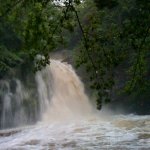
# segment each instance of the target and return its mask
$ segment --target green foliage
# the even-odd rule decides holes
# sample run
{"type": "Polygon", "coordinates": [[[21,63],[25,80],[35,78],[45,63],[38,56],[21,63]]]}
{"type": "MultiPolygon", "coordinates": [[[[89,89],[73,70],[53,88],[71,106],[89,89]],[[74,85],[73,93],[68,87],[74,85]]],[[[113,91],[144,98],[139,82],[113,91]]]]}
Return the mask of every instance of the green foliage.
{"type": "Polygon", "coordinates": [[[147,82],[145,79],[148,69],[147,65],[149,48],[150,46],[150,15],[149,17],[150,9],[150,4],[146,1],[141,2],[137,0],[134,5],[136,6],[128,12],[128,18],[130,19],[126,19],[123,23],[124,30],[123,31],[122,35],[124,35],[124,39],[127,44],[128,42],[128,50],[127,52],[129,57],[131,58],[130,63],[131,64],[129,69],[128,71],[131,77],[125,88],[126,88],[126,91],[129,92],[133,91],[137,86],[143,88],[145,80],[147,82]]]}
{"type": "MultiPolygon", "coordinates": [[[[83,66],[85,69],[90,80],[90,87],[96,91],[98,108],[100,109],[103,104],[109,102],[113,88],[116,82],[116,69],[126,62],[126,72],[128,72],[126,83],[124,86],[126,92],[131,92],[137,88],[141,88],[141,84],[145,81],[147,82],[147,71],[150,42],[150,3],[146,0],[141,1],[139,0],[124,0],[126,1],[110,0],[103,1],[95,0],[93,1],[89,0],[85,1],[75,0],[66,0],[60,4],[60,0],[52,1],[54,0],[47,0],[43,1],[35,0],[29,1],[17,0],[11,1],[9,0],[1,1],[0,10],[0,31],[4,31],[4,28],[8,27],[21,42],[18,46],[12,49],[8,46],[8,42],[1,42],[0,50],[2,55],[0,57],[0,70],[4,72],[16,64],[21,63],[24,57],[33,61],[35,65],[35,70],[40,70],[44,66],[50,63],[49,60],[49,54],[52,50],[57,49],[63,45],[70,35],[68,32],[77,32],[79,36],[80,44],[77,45],[75,57],[77,67],[83,66]]],[[[6,31],[6,35],[10,36],[10,33],[6,31]]]]}
{"type": "Polygon", "coordinates": [[[106,0],[104,1],[94,0],[98,8],[102,9],[103,8],[107,7],[108,8],[112,8],[114,7],[119,3],[115,0],[106,0]]]}
{"type": "MultiPolygon", "coordinates": [[[[28,56],[28,59],[32,60],[33,63],[36,55],[41,55],[46,59],[42,60],[36,61],[35,70],[39,70],[40,69],[44,66],[49,63],[49,52],[56,48],[57,47],[61,44],[60,41],[63,38],[59,36],[62,31],[61,32],[60,20],[62,16],[62,9],[55,7],[52,1],[21,1],[23,0],[17,1],[19,0],[11,1],[7,0],[1,2],[0,11],[0,19],[2,22],[0,23],[1,27],[4,24],[10,28],[10,29],[21,42],[21,43],[18,48],[21,53],[23,53],[28,56]]],[[[12,48],[12,46],[7,50],[7,52],[5,48],[1,48],[1,50],[5,51],[2,57],[6,57],[5,58],[1,58],[1,70],[7,70],[13,66],[10,63],[16,63],[16,59],[19,59],[20,55],[15,49],[12,53],[13,46],[12,48]],[[9,63],[5,64],[5,60],[9,58],[9,63]],[[14,56],[10,58],[10,54],[14,56]]],[[[6,32],[5,35],[10,36],[9,32],[6,32]]],[[[6,42],[6,45],[9,45],[9,42],[6,42]]],[[[4,31],[3,27],[1,30],[4,31]]]]}
{"type": "Polygon", "coordinates": [[[13,68],[19,64],[23,62],[22,55],[23,57],[23,52],[19,51],[18,49],[20,45],[20,41],[15,37],[13,32],[10,32],[10,28],[9,30],[8,27],[5,26],[3,22],[1,22],[0,25],[0,55],[1,53],[0,58],[0,78],[4,76],[7,72],[12,70],[12,68],[13,68]]]}
{"type": "Polygon", "coordinates": [[[126,85],[124,85],[124,90],[129,93],[137,88],[141,88],[146,87],[143,81],[147,82],[147,66],[149,45],[150,33],[149,27],[150,21],[150,7],[148,1],[133,1],[129,0],[123,1],[95,1],[96,5],[89,0],[84,9],[85,16],[81,17],[82,23],[84,30],[84,36],[83,40],[79,49],[76,57],[77,67],[84,66],[87,72],[91,82],[91,88],[97,91],[97,104],[98,108],[101,108],[102,103],[110,101],[112,90],[115,84],[116,72],[117,68],[127,61],[126,71],[128,72],[128,80],[126,80],[126,85]],[[86,44],[84,43],[86,38],[86,44]],[[97,10],[96,6],[99,8],[97,10]],[[115,9],[111,8],[115,7],[115,9]]]}

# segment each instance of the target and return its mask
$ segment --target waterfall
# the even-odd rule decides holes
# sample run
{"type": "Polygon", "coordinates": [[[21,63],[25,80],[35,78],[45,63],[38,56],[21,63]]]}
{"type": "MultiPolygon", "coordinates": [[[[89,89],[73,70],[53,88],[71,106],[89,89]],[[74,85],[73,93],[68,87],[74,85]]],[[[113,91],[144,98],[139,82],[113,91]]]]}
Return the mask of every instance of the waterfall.
{"type": "Polygon", "coordinates": [[[8,128],[13,127],[20,126],[33,123],[36,119],[35,120],[37,114],[38,114],[36,110],[37,110],[37,105],[34,98],[33,99],[33,94],[31,89],[26,89],[22,83],[19,79],[12,79],[8,80],[1,80],[0,83],[0,128],[8,128]]]}
{"type": "Polygon", "coordinates": [[[70,65],[66,63],[62,63],[61,61],[57,60],[51,60],[50,66],[49,64],[43,70],[39,71],[35,74],[35,84],[36,90],[26,86],[21,80],[17,79],[4,80],[0,82],[0,104],[1,102],[0,111],[1,115],[0,116],[0,128],[6,128],[24,125],[34,123],[38,121],[46,121],[57,120],[57,121],[69,119],[76,119],[83,118],[90,115],[92,111],[91,103],[90,105],[88,98],[84,92],[84,87],[78,76],[76,74],[74,70],[70,65]]]}
{"type": "Polygon", "coordinates": [[[21,125],[21,121],[22,123],[26,118],[24,114],[24,111],[21,106],[22,105],[23,97],[25,96],[25,92],[22,88],[22,86],[19,80],[14,80],[13,83],[11,83],[8,81],[1,81],[0,85],[1,97],[2,104],[1,105],[1,122],[1,127],[3,128],[11,126],[14,126],[18,121],[21,125]],[[11,84],[13,84],[13,89],[11,89],[11,84]],[[23,120],[20,119],[24,118],[23,119],[23,120]],[[22,118],[21,116],[22,114],[22,118]]]}
{"type": "Polygon", "coordinates": [[[126,149],[127,150],[131,149],[148,150],[150,149],[150,116],[126,115],[111,115],[105,112],[97,113],[92,107],[87,96],[84,91],[84,87],[82,83],[72,67],[68,64],[57,60],[51,60],[50,65],[35,74],[35,85],[35,89],[29,88],[28,84],[18,79],[12,79],[5,81],[0,81],[0,122],[1,128],[6,128],[20,126],[35,123],[37,123],[33,126],[22,127],[11,129],[0,130],[0,149],[6,150],[13,149],[19,150],[22,149],[31,150],[29,149],[41,150],[45,149],[66,150],[66,149],[71,150],[86,149],[90,150],[109,149],[114,150],[118,149],[122,150],[126,149]]]}
{"type": "Polygon", "coordinates": [[[42,115],[42,120],[44,121],[57,120],[72,119],[76,119],[90,115],[92,110],[91,104],[89,102],[88,98],[84,92],[84,87],[78,76],[76,74],[74,70],[70,65],[57,60],[51,60],[51,61],[50,65],[46,67],[47,68],[42,71],[37,73],[36,78],[38,85],[39,100],[42,108],[41,107],[42,112],[44,109],[45,111],[42,115]]]}

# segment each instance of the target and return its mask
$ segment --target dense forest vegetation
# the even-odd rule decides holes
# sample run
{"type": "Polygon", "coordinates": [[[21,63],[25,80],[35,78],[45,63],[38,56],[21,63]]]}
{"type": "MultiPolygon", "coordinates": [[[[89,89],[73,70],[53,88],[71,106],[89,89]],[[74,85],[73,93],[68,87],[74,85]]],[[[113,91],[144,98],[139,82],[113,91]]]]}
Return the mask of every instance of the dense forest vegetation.
{"type": "Polygon", "coordinates": [[[100,109],[104,103],[112,102],[115,109],[116,102],[131,107],[125,108],[131,111],[141,109],[141,113],[150,113],[149,105],[150,103],[150,96],[149,92],[150,84],[150,50],[150,4],[149,0],[107,0],[103,1],[97,0],[91,1],[93,0],[66,0],[62,2],[59,0],[54,1],[52,0],[31,0],[33,1],[25,0],[0,0],[0,78],[2,79],[13,75],[16,69],[23,69],[27,74],[41,69],[48,64],[49,64],[50,52],[66,48],[71,49],[74,61],[78,69],[80,67],[86,71],[86,77],[88,76],[87,86],[89,86],[94,94],[97,102],[97,108],[100,109]]]}

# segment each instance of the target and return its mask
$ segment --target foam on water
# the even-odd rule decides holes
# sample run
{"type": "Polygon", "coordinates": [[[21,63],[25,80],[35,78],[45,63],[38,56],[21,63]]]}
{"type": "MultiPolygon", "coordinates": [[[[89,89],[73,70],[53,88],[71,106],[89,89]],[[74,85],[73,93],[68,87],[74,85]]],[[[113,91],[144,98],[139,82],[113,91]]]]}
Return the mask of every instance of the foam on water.
{"type": "Polygon", "coordinates": [[[138,150],[142,150],[142,149],[146,150],[150,149],[150,124],[148,123],[150,120],[150,116],[143,117],[139,116],[129,116],[114,116],[114,118],[108,121],[103,121],[99,118],[87,119],[80,121],[74,121],[60,123],[56,123],[46,124],[42,122],[36,125],[29,128],[23,128],[18,132],[10,136],[6,137],[5,136],[0,138],[0,149],[21,149],[40,150],[45,149],[43,150],[53,149],[60,150],[58,149],[69,150],[73,150],[84,149],[89,150],[110,149],[117,150],[115,149],[126,150],[132,150],[130,149],[138,150]],[[129,122],[132,124],[134,120],[134,117],[136,117],[139,122],[142,126],[136,126],[136,124],[130,128],[121,127],[116,124],[116,122],[124,120],[124,123],[129,122]],[[141,123],[144,122],[144,124],[141,123]]]}

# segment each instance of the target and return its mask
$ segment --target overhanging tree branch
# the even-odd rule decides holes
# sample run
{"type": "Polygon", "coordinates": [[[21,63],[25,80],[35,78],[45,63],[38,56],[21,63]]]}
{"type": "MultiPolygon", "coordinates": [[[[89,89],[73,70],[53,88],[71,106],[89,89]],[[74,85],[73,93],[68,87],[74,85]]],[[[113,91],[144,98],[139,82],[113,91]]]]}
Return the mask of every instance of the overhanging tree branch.
{"type": "Polygon", "coordinates": [[[95,65],[93,60],[91,56],[90,55],[88,41],[82,26],[80,21],[78,13],[74,7],[72,6],[75,13],[76,17],[78,23],[83,36],[84,41],[84,45],[87,52],[87,55],[92,64],[93,68],[94,68],[96,77],[97,77],[97,69],[96,65],[95,65]]]}

